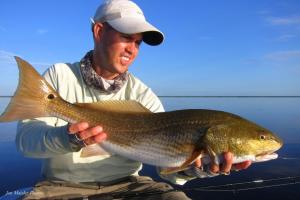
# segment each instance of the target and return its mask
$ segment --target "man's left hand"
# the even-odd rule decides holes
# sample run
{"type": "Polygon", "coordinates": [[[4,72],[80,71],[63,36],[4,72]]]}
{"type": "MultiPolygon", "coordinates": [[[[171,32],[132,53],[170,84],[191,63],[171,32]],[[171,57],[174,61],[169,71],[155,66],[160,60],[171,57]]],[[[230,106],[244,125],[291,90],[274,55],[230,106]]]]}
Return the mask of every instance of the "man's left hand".
{"type": "MultiPolygon", "coordinates": [[[[225,174],[229,174],[231,170],[236,170],[236,171],[244,169],[246,169],[251,165],[251,161],[245,161],[241,163],[233,164],[233,155],[231,152],[227,152],[223,154],[224,160],[224,161],[220,166],[215,164],[211,164],[210,169],[211,172],[216,174],[218,173],[225,174]]],[[[194,162],[195,166],[200,168],[202,166],[201,159],[199,158],[194,162]]]]}

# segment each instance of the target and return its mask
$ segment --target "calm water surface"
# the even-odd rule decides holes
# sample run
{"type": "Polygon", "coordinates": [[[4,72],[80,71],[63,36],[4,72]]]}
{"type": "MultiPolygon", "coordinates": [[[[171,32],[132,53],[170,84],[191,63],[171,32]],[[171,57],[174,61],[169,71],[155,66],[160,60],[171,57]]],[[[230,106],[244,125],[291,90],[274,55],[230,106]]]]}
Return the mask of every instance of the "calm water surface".
{"type": "MultiPolygon", "coordinates": [[[[228,98],[189,98],[185,97],[175,98],[164,97],[161,98],[166,110],[173,110],[195,108],[210,109],[221,110],[234,113],[253,121],[278,134],[284,141],[284,146],[279,151],[279,158],[269,162],[253,164],[249,169],[238,172],[232,172],[230,176],[220,176],[213,178],[199,179],[191,181],[183,186],[178,188],[185,191],[192,199],[251,199],[255,198],[262,199],[300,199],[300,98],[228,98]],[[244,182],[252,182],[247,184],[244,182]]],[[[21,154],[17,152],[14,143],[16,124],[15,122],[0,124],[0,153],[1,157],[0,166],[0,195],[22,188],[33,186],[35,182],[41,179],[40,174],[41,161],[36,159],[24,158],[21,154]]],[[[153,168],[153,167],[145,165],[141,174],[151,176],[158,181],[159,179],[153,168]]],[[[10,98],[0,98],[0,112],[3,111],[10,98]]]]}

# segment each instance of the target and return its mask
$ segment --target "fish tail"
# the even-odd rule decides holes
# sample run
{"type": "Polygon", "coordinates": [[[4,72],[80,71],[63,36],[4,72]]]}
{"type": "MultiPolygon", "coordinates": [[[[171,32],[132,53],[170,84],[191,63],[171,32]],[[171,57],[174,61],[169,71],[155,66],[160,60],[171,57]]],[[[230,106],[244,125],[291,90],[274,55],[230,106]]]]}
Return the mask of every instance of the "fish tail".
{"type": "Polygon", "coordinates": [[[43,117],[50,116],[47,110],[48,106],[51,101],[48,100],[52,99],[58,95],[42,76],[27,62],[22,59],[18,57],[15,57],[18,65],[19,71],[19,81],[18,86],[14,95],[11,100],[6,109],[0,117],[0,122],[28,119],[39,117],[43,117]]]}

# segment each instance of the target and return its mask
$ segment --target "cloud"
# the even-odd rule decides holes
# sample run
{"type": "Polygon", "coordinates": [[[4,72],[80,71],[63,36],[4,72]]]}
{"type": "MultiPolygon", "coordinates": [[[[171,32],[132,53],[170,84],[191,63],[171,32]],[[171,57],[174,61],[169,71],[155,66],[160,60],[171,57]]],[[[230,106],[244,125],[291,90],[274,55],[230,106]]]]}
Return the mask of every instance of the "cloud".
{"type": "Polygon", "coordinates": [[[300,62],[300,50],[293,50],[289,51],[281,51],[270,53],[264,56],[267,60],[274,61],[284,61],[299,60],[300,62]]]}
{"type": "Polygon", "coordinates": [[[7,29],[4,27],[0,25],[0,31],[5,32],[7,29]]]}
{"type": "Polygon", "coordinates": [[[260,15],[270,15],[272,12],[269,10],[259,10],[257,13],[260,15]]]}
{"type": "Polygon", "coordinates": [[[297,35],[295,34],[282,34],[284,35],[280,35],[280,36],[276,38],[276,41],[283,42],[285,42],[297,37],[297,35]]]}
{"type": "Polygon", "coordinates": [[[278,42],[287,42],[291,40],[295,40],[295,38],[299,37],[300,23],[300,16],[298,15],[293,15],[289,16],[278,17],[270,16],[266,16],[264,17],[265,21],[269,26],[276,27],[276,30],[281,32],[278,32],[277,37],[276,35],[274,39],[271,40],[278,42]]]}
{"type": "MultiPolygon", "coordinates": [[[[16,62],[14,56],[23,57],[15,53],[6,51],[4,50],[0,50],[0,65],[16,65],[16,62]]],[[[42,72],[52,64],[45,62],[43,62],[29,61],[29,63],[35,67],[38,71],[42,72]]]]}
{"type": "Polygon", "coordinates": [[[196,37],[200,40],[209,40],[214,39],[212,37],[208,36],[198,36],[200,37],[196,37]]]}
{"type": "MultiPolygon", "coordinates": [[[[14,56],[24,57],[15,53],[0,49],[0,74],[2,75],[0,81],[0,95],[4,95],[6,96],[13,95],[14,90],[17,86],[19,74],[18,68],[14,56]]],[[[36,62],[28,60],[41,75],[50,65],[49,63],[43,62],[36,62]]]]}
{"type": "Polygon", "coordinates": [[[290,50],[288,51],[279,51],[270,53],[265,55],[262,59],[262,63],[264,66],[275,67],[283,68],[284,69],[290,71],[294,73],[299,73],[300,71],[300,50],[290,50]]]}
{"type": "Polygon", "coordinates": [[[3,64],[15,64],[15,61],[14,56],[18,56],[17,54],[10,52],[2,50],[0,50],[0,63],[3,64]]]}
{"type": "Polygon", "coordinates": [[[242,62],[243,65],[250,67],[260,67],[275,68],[279,69],[279,68],[287,70],[292,72],[296,72],[299,73],[300,71],[300,50],[290,50],[286,51],[281,51],[271,52],[261,56],[262,57],[245,59],[242,62]]]}
{"type": "Polygon", "coordinates": [[[49,32],[48,30],[44,29],[39,29],[35,32],[38,33],[36,34],[43,35],[49,32]]]}
{"type": "Polygon", "coordinates": [[[290,16],[288,17],[267,17],[266,20],[270,25],[278,26],[282,26],[293,25],[300,26],[300,16],[290,16]]]}
{"type": "Polygon", "coordinates": [[[260,66],[261,65],[261,61],[262,60],[253,58],[250,58],[243,60],[242,63],[243,64],[251,66],[260,66]]]}
{"type": "Polygon", "coordinates": [[[46,69],[52,65],[52,64],[45,62],[30,62],[31,65],[35,67],[34,68],[38,69],[38,71],[42,72],[46,70],[46,69]]]}

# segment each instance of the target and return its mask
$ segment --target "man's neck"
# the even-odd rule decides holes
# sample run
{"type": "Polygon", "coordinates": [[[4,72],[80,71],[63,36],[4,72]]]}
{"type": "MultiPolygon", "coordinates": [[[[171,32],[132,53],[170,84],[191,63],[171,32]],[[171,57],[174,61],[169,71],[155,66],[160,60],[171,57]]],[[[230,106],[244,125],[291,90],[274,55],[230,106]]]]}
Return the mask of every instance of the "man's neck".
{"type": "Polygon", "coordinates": [[[118,76],[119,74],[112,73],[106,70],[105,70],[99,66],[95,65],[91,65],[93,66],[93,68],[97,74],[103,78],[108,80],[112,80],[118,76]]]}
{"type": "Polygon", "coordinates": [[[95,60],[95,55],[93,55],[92,64],[92,66],[96,73],[103,78],[108,80],[112,80],[118,76],[120,74],[113,73],[100,66],[97,62],[96,58],[95,60]]]}

